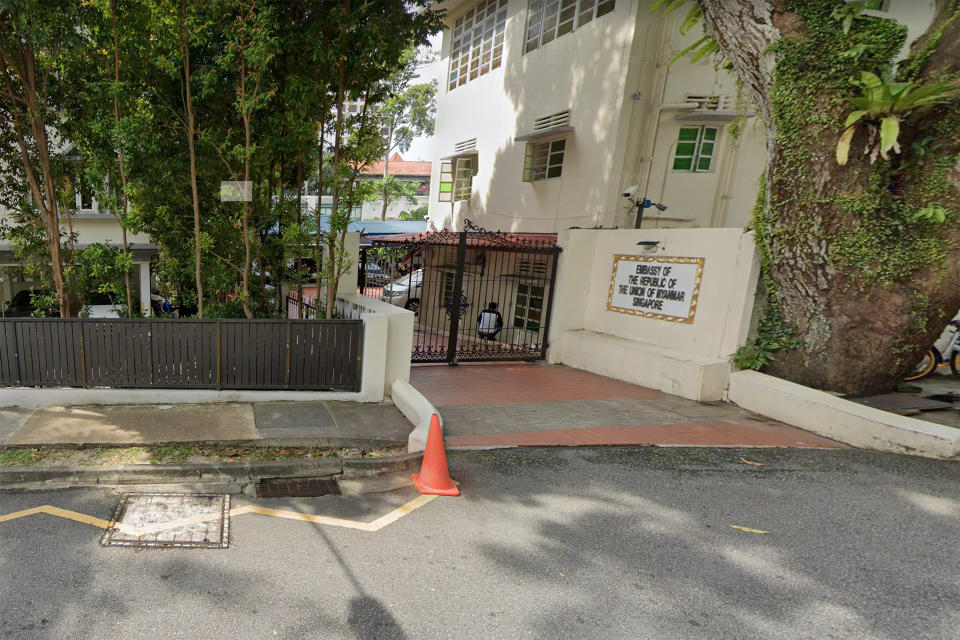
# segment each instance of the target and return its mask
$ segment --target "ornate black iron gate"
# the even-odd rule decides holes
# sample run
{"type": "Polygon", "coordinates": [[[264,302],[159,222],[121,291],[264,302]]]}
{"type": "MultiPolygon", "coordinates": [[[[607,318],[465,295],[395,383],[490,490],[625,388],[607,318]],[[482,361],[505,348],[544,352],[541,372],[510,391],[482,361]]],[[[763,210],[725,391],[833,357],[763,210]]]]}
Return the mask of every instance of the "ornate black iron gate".
{"type": "Polygon", "coordinates": [[[364,275],[364,293],[416,312],[412,360],[416,362],[440,362],[526,360],[544,359],[546,352],[559,249],[554,234],[513,234],[486,231],[467,221],[465,232],[437,232],[397,241],[386,239],[374,243],[381,247],[392,247],[393,256],[387,258],[388,265],[370,266],[369,273],[387,272],[382,283],[373,282],[364,275]]]}

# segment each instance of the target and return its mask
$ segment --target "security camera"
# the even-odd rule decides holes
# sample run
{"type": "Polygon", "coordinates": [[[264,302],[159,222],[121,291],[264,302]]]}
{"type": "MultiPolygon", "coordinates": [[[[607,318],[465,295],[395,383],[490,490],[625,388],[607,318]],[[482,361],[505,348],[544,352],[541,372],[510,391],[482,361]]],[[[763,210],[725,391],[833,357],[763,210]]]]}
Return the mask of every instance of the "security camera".
{"type": "Polygon", "coordinates": [[[655,206],[660,212],[668,210],[668,206],[664,204],[660,203],[653,203],[654,208],[655,206]]]}
{"type": "Polygon", "coordinates": [[[622,197],[632,199],[636,197],[639,191],[640,187],[637,185],[631,185],[622,193],[622,197]]]}

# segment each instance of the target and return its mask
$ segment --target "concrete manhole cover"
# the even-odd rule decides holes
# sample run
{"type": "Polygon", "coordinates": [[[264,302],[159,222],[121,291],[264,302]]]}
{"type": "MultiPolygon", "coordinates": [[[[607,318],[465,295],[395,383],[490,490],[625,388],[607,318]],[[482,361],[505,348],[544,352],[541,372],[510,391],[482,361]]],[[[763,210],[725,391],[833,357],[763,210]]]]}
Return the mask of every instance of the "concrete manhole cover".
{"type": "Polygon", "coordinates": [[[104,533],[100,543],[105,546],[120,546],[150,548],[229,548],[229,526],[230,496],[215,494],[159,494],[131,493],[121,496],[109,528],[104,533]]]}

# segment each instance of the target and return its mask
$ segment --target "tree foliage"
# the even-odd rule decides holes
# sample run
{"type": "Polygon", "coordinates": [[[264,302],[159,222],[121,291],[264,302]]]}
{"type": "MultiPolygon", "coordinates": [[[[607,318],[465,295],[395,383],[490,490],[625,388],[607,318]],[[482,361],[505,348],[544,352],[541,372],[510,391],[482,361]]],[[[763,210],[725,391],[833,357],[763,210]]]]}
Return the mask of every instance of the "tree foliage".
{"type": "MultiPolygon", "coordinates": [[[[342,247],[352,208],[370,197],[373,187],[356,179],[365,166],[383,158],[386,146],[376,105],[393,111],[398,90],[391,84],[410,62],[410,54],[439,28],[441,15],[426,0],[371,3],[353,1],[273,0],[9,0],[0,9],[0,51],[8,83],[0,89],[0,159],[8,169],[0,177],[0,202],[8,211],[1,230],[41,280],[67,292],[73,267],[84,259],[78,247],[74,256],[69,217],[75,207],[73,192],[80,183],[92,187],[99,202],[117,215],[125,232],[145,233],[159,249],[154,269],[161,295],[180,304],[182,314],[199,313],[208,316],[268,316],[286,313],[280,282],[299,283],[320,270],[331,293],[350,265],[342,247]],[[28,109],[13,47],[27,48],[35,60],[35,111],[28,109]],[[300,193],[311,182],[333,195],[333,210],[309,209],[300,193]],[[221,199],[221,182],[249,182],[251,198],[238,201],[221,199]],[[64,250],[63,286],[57,285],[55,254],[64,250]],[[370,106],[359,114],[347,112],[347,101],[361,101],[370,106]]],[[[124,259],[110,263],[129,270],[126,243],[115,237],[124,259]]],[[[89,273],[76,271],[76,291],[86,291],[89,273]]],[[[402,142],[420,123],[397,127],[402,142]]],[[[70,309],[61,302],[61,315],[69,315],[70,309]]]]}

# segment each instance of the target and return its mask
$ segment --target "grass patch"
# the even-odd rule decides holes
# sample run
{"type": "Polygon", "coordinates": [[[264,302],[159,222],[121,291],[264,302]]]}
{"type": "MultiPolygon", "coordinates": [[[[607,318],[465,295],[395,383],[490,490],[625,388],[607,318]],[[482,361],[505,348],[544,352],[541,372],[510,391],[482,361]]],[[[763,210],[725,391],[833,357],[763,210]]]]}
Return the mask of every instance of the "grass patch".
{"type": "Polygon", "coordinates": [[[84,449],[67,449],[44,447],[28,449],[0,448],[0,467],[23,466],[51,466],[73,464],[96,466],[119,466],[133,464],[168,464],[224,462],[252,462],[324,458],[376,458],[406,453],[405,447],[399,446],[371,448],[332,448],[282,447],[166,445],[168,446],[100,447],[84,449]]]}
{"type": "Polygon", "coordinates": [[[41,448],[39,449],[0,449],[0,466],[35,466],[64,457],[62,450],[56,450],[41,448]]]}

